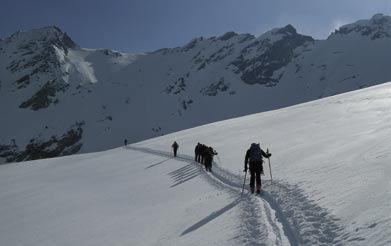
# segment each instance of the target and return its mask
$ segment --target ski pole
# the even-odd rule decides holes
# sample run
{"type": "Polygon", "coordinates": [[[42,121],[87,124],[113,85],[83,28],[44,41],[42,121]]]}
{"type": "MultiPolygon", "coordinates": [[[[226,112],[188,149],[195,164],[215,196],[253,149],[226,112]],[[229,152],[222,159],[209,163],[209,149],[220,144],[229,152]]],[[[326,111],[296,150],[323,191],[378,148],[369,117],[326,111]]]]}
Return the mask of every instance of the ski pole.
{"type": "Polygon", "coordinates": [[[243,194],[244,189],[245,185],[246,177],[247,174],[247,170],[246,170],[244,178],[244,180],[242,188],[241,197],[243,194]]]}
{"type": "MultiPolygon", "coordinates": [[[[270,157],[268,157],[269,168],[271,180],[271,184],[272,182],[272,173],[270,161],[270,157]]],[[[269,154],[269,150],[267,148],[267,154],[269,154]]]]}
{"type": "Polygon", "coordinates": [[[220,164],[221,164],[221,161],[218,155],[216,155],[217,158],[220,164]]]}

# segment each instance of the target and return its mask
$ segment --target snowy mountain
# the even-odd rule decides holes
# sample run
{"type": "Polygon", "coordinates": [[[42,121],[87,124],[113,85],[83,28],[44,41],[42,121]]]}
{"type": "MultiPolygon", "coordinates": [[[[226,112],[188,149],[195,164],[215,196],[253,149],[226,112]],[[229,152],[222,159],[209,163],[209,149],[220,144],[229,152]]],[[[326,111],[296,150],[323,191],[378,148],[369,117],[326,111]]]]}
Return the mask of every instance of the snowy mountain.
{"type": "Polygon", "coordinates": [[[391,244],[390,184],[391,160],[391,83],[380,85],[281,109],[218,122],[155,138],[127,146],[102,152],[26,162],[0,166],[0,245],[201,245],[365,245],[382,246],[391,244]],[[243,180],[243,161],[245,152],[251,143],[260,141],[262,147],[271,151],[272,183],[269,174],[268,162],[264,166],[266,175],[262,177],[264,193],[259,197],[249,194],[247,190],[240,197],[243,180]],[[194,147],[198,141],[214,147],[218,153],[211,173],[206,173],[200,165],[194,161],[194,147]],[[179,144],[179,157],[173,159],[170,146],[175,139],[179,144]]]}
{"type": "Polygon", "coordinates": [[[327,40],[314,40],[308,36],[298,34],[292,25],[274,29],[258,37],[248,34],[237,34],[231,31],[219,37],[196,38],[184,46],[135,55],[121,53],[106,49],[87,49],[79,47],[68,35],[55,26],[18,32],[0,41],[0,112],[2,116],[0,131],[0,162],[12,162],[103,150],[121,145],[124,139],[133,142],[208,123],[230,118],[284,107],[382,83],[391,79],[389,67],[391,60],[389,49],[391,42],[391,16],[375,15],[372,19],[359,21],[342,27],[330,35],[327,40]]]}

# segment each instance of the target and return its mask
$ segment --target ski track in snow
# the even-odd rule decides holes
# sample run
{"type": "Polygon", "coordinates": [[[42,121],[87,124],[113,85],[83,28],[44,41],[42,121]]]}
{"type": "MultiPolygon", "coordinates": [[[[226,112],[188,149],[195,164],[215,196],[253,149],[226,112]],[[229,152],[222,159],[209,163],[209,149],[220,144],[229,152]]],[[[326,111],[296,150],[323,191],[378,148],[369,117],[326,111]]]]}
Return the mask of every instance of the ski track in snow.
{"type": "MultiPolygon", "coordinates": [[[[242,189],[243,179],[240,175],[236,175],[222,168],[218,163],[214,161],[213,166],[212,173],[203,172],[203,176],[207,182],[218,189],[226,191],[235,199],[229,204],[220,210],[216,211],[190,227],[185,229],[181,235],[190,233],[231,208],[238,205],[240,206],[242,213],[240,225],[240,234],[235,240],[241,241],[243,245],[341,245],[352,244],[362,239],[348,235],[342,226],[338,224],[339,219],[330,214],[327,210],[319,206],[308,198],[298,186],[275,180],[271,184],[270,180],[263,180],[263,192],[261,196],[256,196],[249,193],[248,186],[248,180],[246,180],[246,190],[242,196],[240,195],[242,189]]],[[[192,156],[180,154],[175,158],[190,164],[184,167],[187,171],[188,175],[184,176],[173,173],[169,173],[175,182],[173,186],[177,185],[190,179],[199,174],[199,169],[202,169],[201,165],[194,161],[192,156]],[[188,170],[195,167],[194,174],[188,170]]],[[[164,151],[141,147],[131,146],[128,145],[126,148],[133,150],[164,157],[172,157],[172,153],[164,151]]]]}

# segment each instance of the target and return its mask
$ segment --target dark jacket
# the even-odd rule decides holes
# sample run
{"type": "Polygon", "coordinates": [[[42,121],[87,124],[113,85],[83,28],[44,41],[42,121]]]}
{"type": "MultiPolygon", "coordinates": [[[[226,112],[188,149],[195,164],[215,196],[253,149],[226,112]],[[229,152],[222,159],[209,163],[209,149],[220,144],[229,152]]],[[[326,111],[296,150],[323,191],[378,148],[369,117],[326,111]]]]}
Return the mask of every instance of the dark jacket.
{"type": "Polygon", "coordinates": [[[217,153],[212,147],[208,147],[205,151],[205,156],[206,162],[207,164],[211,164],[213,160],[213,156],[216,155],[217,155],[217,153]]]}
{"type": "MultiPolygon", "coordinates": [[[[247,170],[247,164],[251,163],[250,162],[250,156],[251,146],[246,152],[244,164],[244,170],[247,170]]],[[[264,152],[261,148],[261,155],[260,160],[261,160],[258,164],[262,165],[262,160],[262,156],[266,158],[268,158],[272,155],[269,153],[264,152]]]]}

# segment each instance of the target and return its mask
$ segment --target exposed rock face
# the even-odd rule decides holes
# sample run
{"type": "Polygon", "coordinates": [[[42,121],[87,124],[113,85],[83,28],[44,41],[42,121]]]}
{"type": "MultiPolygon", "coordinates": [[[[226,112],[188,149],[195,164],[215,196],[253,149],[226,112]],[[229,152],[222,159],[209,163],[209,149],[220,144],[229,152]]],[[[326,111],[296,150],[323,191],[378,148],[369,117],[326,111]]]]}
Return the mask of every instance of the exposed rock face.
{"type": "Polygon", "coordinates": [[[308,42],[314,41],[311,37],[298,34],[291,24],[286,26],[273,32],[274,36],[281,36],[279,40],[273,42],[269,37],[261,38],[251,44],[244,49],[241,54],[232,64],[236,66],[237,68],[236,72],[241,74],[241,78],[245,83],[252,84],[261,84],[270,87],[275,86],[279,81],[283,74],[283,72],[278,74],[276,72],[291,62],[293,58],[293,50],[298,47],[308,42]],[[257,56],[253,56],[254,49],[257,56]]]}
{"type": "MultiPolygon", "coordinates": [[[[225,81],[223,77],[221,77],[218,82],[214,83],[212,83],[208,86],[200,90],[200,91],[203,95],[210,96],[215,96],[220,93],[223,93],[229,90],[230,86],[230,84],[229,83],[225,83],[225,81]]],[[[231,91],[230,93],[231,95],[235,93],[231,91]]]]}
{"type": "Polygon", "coordinates": [[[19,108],[29,108],[36,111],[40,109],[49,107],[53,103],[57,103],[59,99],[55,96],[60,92],[64,92],[69,85],[62,79],[69,74],[63,68],[64,62],[59,57],[59,52],[67,55],[69,50],[77,48],[77,46],[66,33],[64,33],[57,27],[47,27],[24,32],[17,32],[3,41],[6,44],[16,47],[9,55],[10,61],[5,68],[13,75],[18,76],[14,82],[15,88],[12,93],[22,89],[25,90],[31,86],[38,89],[21,103],[19,108]]]}
{"type": "Polygon", "coordinates": [[[56,97],[57,93],[60,92],[64,92],[69,85],[69,84],[58,82],[55,79],[44,84],[40,90],[35,93],[31,98],[19,105],[20,108],[29,108],[35,111],[49,107],[53,102],[54,104],[58,103],[58,99],[56,97]]]}
{"type": "Polygon", "coordinates": [[[67,54],[69,49],[77,48],[77,46],[66,33],[63,33],[58,27],[48,27],[46,28],[38,29],[25,32],[17,32],[3,42],[15,44],[16,48],[12,55],[14,57],[23,58],[14,60],[6,68],[13,73],[26,69],[30,70],[30,76],[40,72],[47,73],[53,71],[49,70],[54,67],[58,67],[60,63],[56,55],[56,48],[62,50],[67,54]]]}
{"type": "Polygon", "coordinates": [[[27,87],[30,83],[30,75],[26,75],[22,77],[16,81],[16,83],[18,86],[17,88],[19,89],[27,87]]]}
{"type": "Polygon", "coordinates": [[[180,77],[180,78],[176,80],[173,84],[170,84],[170,85],[166,87],[165,92],[168,94],[178,94],[182,92],[186,91],[186,86],[185,79],[184,77],[180,77]]]}
{"type": "Polygon", "coordinates": [[[9,145],[0,145],[0,157],[5,158],[7,162],[16,162],[56,157],[60,156],[69,155],[77,153],[81,148],[83,144],[79,141],[82,139],[83,127],[84,123],[77,123],[72,127],[60,137],[53,136],[49,139],[39,139],[39,137],[31,139],[29,145],[28,143],[24,149],[19,149],[15,141],[9,145]]]}

